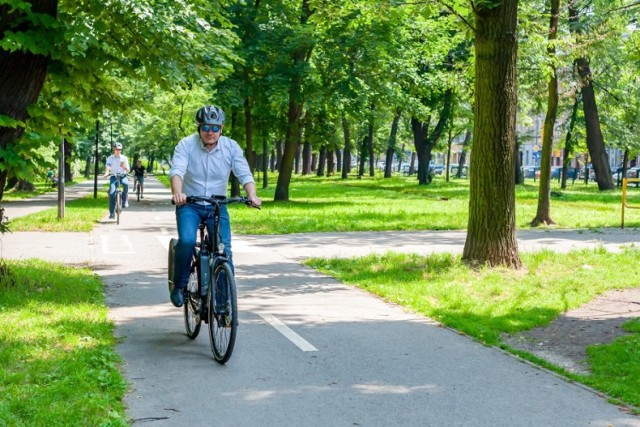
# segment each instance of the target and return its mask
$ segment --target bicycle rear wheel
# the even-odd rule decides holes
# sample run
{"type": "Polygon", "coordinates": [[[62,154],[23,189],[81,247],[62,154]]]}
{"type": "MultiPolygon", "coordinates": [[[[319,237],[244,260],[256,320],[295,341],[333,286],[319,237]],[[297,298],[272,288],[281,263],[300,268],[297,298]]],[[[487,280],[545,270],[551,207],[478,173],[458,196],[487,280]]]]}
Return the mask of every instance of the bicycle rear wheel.
{"type": "Polygon", "coordinates": [[[215,269],[212,284],[208,290],[207,307],[209,334],[211,349],[215,360],[222,364],[226,363],[230,358],[234,348],[238,324],[237,301],[235,282],[233,274],[229,266],[225,261],[215,265],[215,269]]]}
{"type": "Polygon", "coordinates": [[[184,313],[185,328],[188,337],[194,339],[198,336],[201,326],[201,308],[202,300],[200,296],[200,288],[198,282],[198,272],[200,267],[196,257],[194,258],[191,266],[189,280],[186,287],[187,292],[185,296],[184,313]]]}
{"type": "Polygon", "coordinates": [[[122,209],[122,195],[120,191],[116,191],[116,206],[115,204],[116,220],[116,221],[118,225],[120,221],[120,217],[122,209]]]}
{"type": "Polygon", "coordinates": [[[169,243],[168,256],[168,285],[169,292],[170,294],[174,287],[173,279],[174,265],[174,259],[175,249],[178,239],[172,237],[169,243]]]}

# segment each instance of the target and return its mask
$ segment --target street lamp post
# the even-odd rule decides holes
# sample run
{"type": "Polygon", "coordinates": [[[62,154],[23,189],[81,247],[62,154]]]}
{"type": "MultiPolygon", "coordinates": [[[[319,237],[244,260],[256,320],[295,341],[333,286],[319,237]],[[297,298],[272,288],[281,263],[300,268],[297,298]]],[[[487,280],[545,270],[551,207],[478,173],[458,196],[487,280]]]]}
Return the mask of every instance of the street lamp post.
{"type": "Polygon", "coordinates": [[[95,151],[94,180],[94,199],[98,198],[97,197],[97,189],[98,173],[99,153],[98,149],[99,143],[99,120],[97,120],[96,123],[95,147],[95,151]]]}

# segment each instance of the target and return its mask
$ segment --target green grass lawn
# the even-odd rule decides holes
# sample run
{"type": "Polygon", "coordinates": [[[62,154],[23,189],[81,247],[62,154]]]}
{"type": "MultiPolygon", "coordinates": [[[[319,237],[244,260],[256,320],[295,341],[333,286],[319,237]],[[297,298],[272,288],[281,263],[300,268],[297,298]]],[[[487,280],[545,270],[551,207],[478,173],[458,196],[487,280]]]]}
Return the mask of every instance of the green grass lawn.
{"type": "MultiPolygon", "coordinates": [[[[270,179],[274,184],[266,189],[261,189],[257,192],[263,200],[264,209],[259,213],[244,209],[236,209],[233,214],[234,231],[241,234],[283,234],[305,232],[348,231],[437,230],[458,230],[467,228],[468,216],[468,180],[452,180],[448,182],[439,176],[429,186],[419,186],[414,177],[397,176],[387,179],[381,177],[343,180],[338,177],[323,177],[307,176],[294,178],[291,185],[288,202],[274,202],[275,178],[270,179]]],[[[551,199],[551,215],[558,228],[588,228],[621,227],[621,189],[600,193],[595,184],[577,183],[565,190],[558,189],[558,184],[555,180],[551,188],[555,195],[551,199]]],[[[518,228],[526,230],[537,211],[538,187],[529,182],[516,188],[516,219],[518,228]]],[[[640,210],[627,210],[625,227],[640,227],[640,210]]],[[[629,203],[640,205],[640,190],[629,188],[629,203]]]]}
{"type": "Polygon", "coordinates": [[[122,401],[127,385],[119,370],[120,361],[115,351],[114,324],[108,319],[101,280],[88,269],[52,264],[33,259],[24,261],[0,261],[0,395],[0,426],[60,425],[94,426],[103,425],[127,425],[122,401]]]}

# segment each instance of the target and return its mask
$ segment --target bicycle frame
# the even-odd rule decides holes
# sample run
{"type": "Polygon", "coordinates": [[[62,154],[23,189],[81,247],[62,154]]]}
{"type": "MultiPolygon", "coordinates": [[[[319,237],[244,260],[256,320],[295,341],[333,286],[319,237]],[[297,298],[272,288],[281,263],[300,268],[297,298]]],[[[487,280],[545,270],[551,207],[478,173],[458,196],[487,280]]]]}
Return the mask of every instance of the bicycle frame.
{"type": "Polygon", "coordinates": [[[208,325],[211,349],[216,361],[223,364],[228,361],[233,351],[238,323],[237,302],[234,274],[227,256],[220,231],[221,207],[229,203],[240,202],[250,205],[250,201],[246,198],[236,198],[189,196],[186,203],[208,202],[212,207],[211,212],[200,220],[198,227],[198,239],[193,250],[193,261],[191,266],[189,282],[187,286],[184,310],[187,335],[194,340],[198,335],[203,317],[208,325]]]}
{"type": "Polygon", "coordinates": [[[115,189],[113,197],[115,198],[115,205],[116,223],[119,224],[120,220],[120,215],[122,211],[122,191],[123,193],[122,184],[122,179],[127,175],[125,174],[112,173],[109,175],[115,177],[115,189]]]}

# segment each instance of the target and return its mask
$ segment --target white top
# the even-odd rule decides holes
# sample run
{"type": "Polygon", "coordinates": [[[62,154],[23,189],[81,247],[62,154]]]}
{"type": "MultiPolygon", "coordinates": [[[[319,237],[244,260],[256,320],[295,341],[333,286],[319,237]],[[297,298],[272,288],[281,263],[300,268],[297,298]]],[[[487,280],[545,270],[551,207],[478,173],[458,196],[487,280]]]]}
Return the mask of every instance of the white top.
{"type": "Polygon", "coordinates": [[[110,172],[118,174],[126,174],[130,169],[129,162],[127,157],[121,154],[117,156],[114,153],[107,158],[106,163],[106,167],[109,168],[110,172]],[[124,169],[121,164],[124,164],[124,169]]]}
{"type": "Polygon", "coordinates": [[[183,179],[182,193],[191,196],[226,196],[230,173],[233,172],[243,186],[250,182],[255,182],[247,161],[244,156],[243,151],[236,141],[221,135],[217,144],[210,152],[205,148],[198,133],[195,133],[182,139],[175,148],[169,175],[170,179],[176,175],[183,179]]]}

